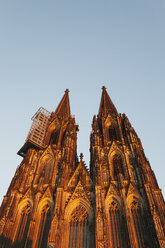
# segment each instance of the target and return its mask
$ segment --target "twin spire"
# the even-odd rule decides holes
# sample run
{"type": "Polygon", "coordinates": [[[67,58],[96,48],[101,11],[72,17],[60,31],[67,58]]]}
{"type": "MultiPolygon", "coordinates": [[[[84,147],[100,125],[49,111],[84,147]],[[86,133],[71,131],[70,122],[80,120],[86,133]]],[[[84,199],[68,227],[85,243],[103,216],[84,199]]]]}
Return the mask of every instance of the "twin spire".
{"type": "MultiPolygon", "coordinates": [[[[100,105],[98,116],[100,117],[105,116],[108,114],[113,115],[118,115],[118,113],[106,90],[105,86],[103,86],[102,89],[102,93],[100,105]]],[[[60,117],[67,116],[65,117],[70,117],[71,113],[70,111],[69,94],[68,95],[69,91],[70,90],[66,89],[65,93],[57,108],[55,112],[56,115],[60,117]]]]}
{"type": "Polygon", "coordinates": [[[67,89],[66,88],[65,93],[56,110],[55,113],[58,117],[64,117],[62,116],[69,117],[70,117],[71,114],[70,109],[69,96],[68,92],[69,94],[69,90],[67,89]]]}
{"type": "Polygon", "coordinates": [[[114,115],[116,115],[114,116],[118,115],[118,113],[115,107],[108,94],[104,85],[102,88],[102,95],[100,105],[98,116],[100,117],[105,116],[107,116],[107,114],[114,115]]]}

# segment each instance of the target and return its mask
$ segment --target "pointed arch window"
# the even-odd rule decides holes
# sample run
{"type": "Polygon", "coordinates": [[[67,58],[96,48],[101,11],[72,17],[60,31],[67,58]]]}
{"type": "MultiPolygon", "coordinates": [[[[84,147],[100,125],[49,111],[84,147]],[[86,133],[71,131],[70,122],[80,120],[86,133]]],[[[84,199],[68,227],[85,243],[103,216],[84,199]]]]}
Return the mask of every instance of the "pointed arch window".
{"type": "Polygon", "coordinates": [[[112,160],[111,176],[113,179],[118,181],[119,177],[119,175],[122,175],[124,177],[125,175],[123,165],[123,161],[121,157],[121,156],[116,154],[116,156],[115,154],[112,160]]]}
{"type": "Polygon", "coordinates": [[[89,248],[89,226],[88,215],[84,207],[80,206],[73,211],[73,212],[71,216],[70,225],[69,244],[69,248],[89,248]]]}
{"type": "Polygon", "coordinates": [[[51,210],[49,204],[46,204],[43,208],[41,212],[39,227],[38,236],[38,243],[37,248],[46,247],[47,247],[47,243],[48,235],[50,224],[51,210]]]}
{"type": "Polygon", "coordinates": [[[52,170],[53,158],[51,155],[47,155],[43,157],[40,161],[34,181],[34,185],[38,184],[39,182],[40,177],[43,176],[44,178],[44,184],[48,184],[49,182],[52,170]]]}
{"type": "Polygon", "coordinates": [[[24,247],[24,246],[26,239],[29,226],[30,222],[30,220],[31,208],[29,204],[27,205],[21,210],[19,218],[19,224],[18,228],[17,235],[16,243],[20,244],[19,247],[24,247]]]}
{"type": "Polygon", "coordinates": [[[53,157],[51,156],[49,157],[48,157],[44,164],[45,173],[44,178],[44,183],[47,184],[49,183],[50,178],[52,169],[53,157]]]}
{"type": "Polygon", "coordinates": [[[138,247],[142,247],[144,246],[144,242],[142,232],[144,231],[143,228],[142,218],[141,207],[140,207],[138,202],[137,200],[133,200],[130,206],[131,218],[131,222],[132,220],[133,226],[132,224],[133,229],[131,229],[132,235],[134,238],[132,241],[132,243],[136,243],[138,247]]]}
{"type": "Polygon", "coordinates": [[[66,131],[66,129],[62,136],[61,145],[63,148],[66,144],[67,138],[66,131]]]}
{"type": "Polygon", "coordinates": [[[154,211],[154,216],[153,217],[154,221],[157,234],[158,238],[163,240],[165,237],[162,226],[159,215],[158,215],[156,211],[154,211]]]}
{"type": "Polygon", "coordinates": [[[109,138],[111,141],[116,140],[117,140],[117,135],[115,127],[110,126],[109,129],[109,138]]]}
{"type": "Polygon", "coordinates": [[[58,141],[58,134],[56,130],[54,130],[51,135],[50,142],[52,144],[57,145],[58,141]]]}
{"type": "Polygon", "coordinates": [[[118,203],[114,200],[110,203],[109,208],[109,224],[110,240],[110,247],[117,248],[121,247],[121,244],[120,223],[119,207],[118,203]]]}

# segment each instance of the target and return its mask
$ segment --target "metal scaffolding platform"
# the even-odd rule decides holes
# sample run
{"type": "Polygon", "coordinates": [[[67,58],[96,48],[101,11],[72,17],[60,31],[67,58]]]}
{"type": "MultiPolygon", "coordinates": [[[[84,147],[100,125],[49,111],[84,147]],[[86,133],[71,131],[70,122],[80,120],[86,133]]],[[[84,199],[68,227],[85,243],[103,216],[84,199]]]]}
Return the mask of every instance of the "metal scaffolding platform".
{"type": "Polygon", "coordinates": [[[38,149],[43,147],[44,144],[43,143],[45,135],[46,129],[50,115],[52,114],[41,106],[39,109],[32,118],[33,121],[29,132],[27,137],[23,146],[18,152],[17,154],[22,156],[24,157],[28,148],[33,147],[38,148],[38,149]]]}

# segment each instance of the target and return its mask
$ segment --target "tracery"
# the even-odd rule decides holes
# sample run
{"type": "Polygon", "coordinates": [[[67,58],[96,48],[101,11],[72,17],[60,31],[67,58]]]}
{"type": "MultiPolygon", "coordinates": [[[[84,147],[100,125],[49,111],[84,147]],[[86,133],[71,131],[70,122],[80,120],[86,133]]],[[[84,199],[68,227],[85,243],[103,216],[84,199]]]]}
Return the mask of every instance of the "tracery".
{"type": "Polygon", "coordinates": [[[70,225],[69,244],[69,248],[89,248],[89,226],[88,215],[84,207],[82,206],[78,206],[73,212],[71,216],[70,225]]]}
{"type": "Polygon", "coordinates": [[[34,181],[34,185],[37,185],[39,182],[39,178],[40,178],[42,173],[44,173],[43,178],[44,176],[44,184],[48,184],[50,179],[51,171],[52,171],[53,157],[50,155],[46,155],[48,156],[44,156],[41,160],[38,167],[36,175],[34,181]]]}
{"type": "Polygon", "coordinates": [[[114,180],[118,181],[118,180],[121,174],[124,178],[125,175],[123,165],[123,161],[120,155],[115,154],[112,159],[110,171],[111,171],[111,176],[112,180],[114,180]]]}
{"type": "Polygon", "coordinates": [[[17,233],[16,243],[21,243],[21,246],[24,247],[24,245],[27,234],[30,221],[31,208],[29,204],[27,204],[21,211],[19,215],[19,221],[17,233]]]}
{"type": "Polygon", "coordinates": [[[51,213],[49,204],[47,203],[43,208],[40,215],[39,229],[38,234],[38,244],[37,246],[38,248],[42,247],[46,247],[47,245],[48,232],[50,223],[50,217],[51,213]]]}
{"type": "Polygon", "coordinates": [[[110,203],[109,208],[109,220],[110,242],[110,247],[115,248],[122,247],[120,246],[121,244],[121,239],[120,235],[121,237],[120,230],[120,220],[119,211],[119,207],[118,203],[114,200],[110,203]]]}
{"type": "Polygon", "coordinates": [[[131,229],[133,235],[132,235],[134,238],[135,239],[131,241],[136,243],[136,247],[144,247],[144,242],[142,232],[141,226],[142,228],[143,226],[142,222],[141,224],[142,218],[141,209],[139,203],[135,200],[133,200],[130,207],[131,217],[131,221],[133,225],[132,224],[133,229],[131,229]]]}

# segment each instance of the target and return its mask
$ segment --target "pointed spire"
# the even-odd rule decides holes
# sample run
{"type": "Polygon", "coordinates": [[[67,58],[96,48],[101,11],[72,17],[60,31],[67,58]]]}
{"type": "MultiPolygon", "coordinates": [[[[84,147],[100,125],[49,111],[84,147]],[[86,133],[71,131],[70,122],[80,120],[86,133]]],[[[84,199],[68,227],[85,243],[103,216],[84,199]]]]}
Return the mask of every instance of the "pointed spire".
{"type": "Polygon", "coordinates": [[[102,95],[100,105],[98,116],[101,117],[102,115],[106,116],[107,114],[116,115],[114,116],[118,115],[118,113],[115,107],[108,94],[104,85],[102,88],[102,95]]]}
{"type": "Polygon", "coordinates": [[[65,93],[55,112],[55,113],[58,117],[62,117],[62,119],[65,115],[65,117],[69,117],[71,113],[70,112],[69,96],[69,90],[67,89],[66,88],[65,93]]]}

